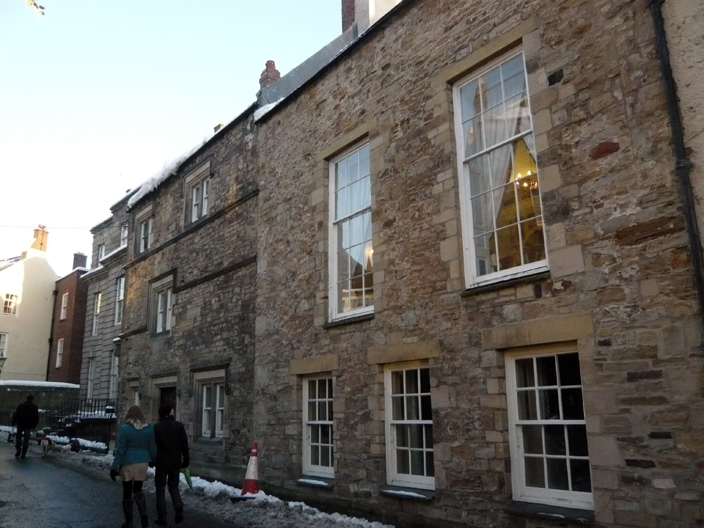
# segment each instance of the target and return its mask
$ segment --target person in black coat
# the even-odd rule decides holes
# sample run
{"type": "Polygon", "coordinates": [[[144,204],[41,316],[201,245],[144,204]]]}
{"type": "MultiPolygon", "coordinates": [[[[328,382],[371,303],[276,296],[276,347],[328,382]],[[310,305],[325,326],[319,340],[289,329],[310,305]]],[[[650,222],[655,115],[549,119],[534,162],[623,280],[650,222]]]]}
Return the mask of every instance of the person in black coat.
{"type": "Polygon", "coordinates": [[[33,395],[28,395],[26,401],[18,405],[12,417],[12,426],[17,426],[16,441],[16,452],[15,457],[25,458],[29,443],[30,433],[37,426],[39,419],[38,407],[33,402],[34,398],[33,395]]]}
{"type": "Polygon", "coordinates": [[[174,418],[174,406],[169,403],[163,403],[159,409],[159,420],[154,426],[157,454],[155,464],[155,480],[157,515],[156,525],[166,525],[166,510],[165,489],[168,481],[168,487],[175,513],[175,522],[180,523],[183,519],[183,504],[178,487],[181,469],[189,466],[189,455],[188,438],[183,424],[174,418]]]}

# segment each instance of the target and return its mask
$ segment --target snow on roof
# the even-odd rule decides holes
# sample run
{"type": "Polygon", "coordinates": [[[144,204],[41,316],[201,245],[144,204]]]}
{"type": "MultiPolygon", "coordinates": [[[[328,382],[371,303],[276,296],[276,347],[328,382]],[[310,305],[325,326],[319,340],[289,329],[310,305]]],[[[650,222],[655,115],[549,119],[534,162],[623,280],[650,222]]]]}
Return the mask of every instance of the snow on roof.
{"type": "Polygon", "coordinates": [[[37,388],[45,387],[64,388],[73,388],[78,389],[80,385],[75,384],[60,382],[34,381],[30,380],[0,380],[0,386],[23,386],[37,388]]]}
{"type": "Polygon", "coordinates": [[[85,273],[81,276],[81,279],[84,279],[91,275],[104,269],[102,265],[100,264],[96,267],[91,269],[85,273]]]}
{"type": "Polygon", "coordinates": [[[111,252],[107,254],[106,254],[100,259],[100,263],[101,262],[109,258],[123,250],[128,246],[124,245],[120,246],[111,252]]]}
{"type": "Polygon", "coordinates": [[[212,133],[204,137],[202,141],[189,150],[183,153],[165,164],[160,171],[158,171],[149,178],[140,186],[139,190],[130,197],[127,204],[127,208],[130,209],[145,196],[155,189],[169,177],[177,172],[180,166],[198,150],[212,138],[217,133],[212,133]]]}
{"type": "Polygon", "coordinates": [[[260,119],[279,104],[279,103],[285,99],[282,97],[276,101],[263,106],[258,109],[254,112],[254,122],[256,122],[260,119]]]}
{"type": "Polygon", "coordinates": [[[16,256],[18,257],[13,257],[5,259],[1,259],[0,262],[0,270],[2,270],[9,267],[13,265],[21,260],[21,256],[16,256]]]}

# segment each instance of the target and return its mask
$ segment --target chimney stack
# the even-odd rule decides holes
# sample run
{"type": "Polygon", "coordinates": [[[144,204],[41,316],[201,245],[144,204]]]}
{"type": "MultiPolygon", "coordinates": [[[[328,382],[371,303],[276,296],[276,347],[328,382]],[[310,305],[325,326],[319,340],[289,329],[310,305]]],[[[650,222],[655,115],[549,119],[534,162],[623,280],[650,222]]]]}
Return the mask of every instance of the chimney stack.
{"type": "Polygon", "coordinates": [[[344,32],[356,23],[358,32],[362,33],[403,0],[342,0],[342,8],[341,12],[342,18],[342,31],[344,32]]]}
{"type": "Polygon", "coordinates": [[[82,268],[86,268],[87,264],[87,256],[82,253],[78,252],[73,254],[73,268],[71,269],[82,268]]]}
{"type": "Polygon", "coordinates": [[[48,233],[45,225],[39,225],[37,229],[34,230],[34,241],[32,244],[31,248],[42,251],[46,251],[47,247],[48,237],[48,233]]]}
{"type": "Polygon", "coordinates": [[[264,88],[269,86],[275,82],[280,79],[280,72],[276,68],[274,60],[268,60],[265,65],[265,69],[262,73],[259,80],[260,88],[264,88]]]}

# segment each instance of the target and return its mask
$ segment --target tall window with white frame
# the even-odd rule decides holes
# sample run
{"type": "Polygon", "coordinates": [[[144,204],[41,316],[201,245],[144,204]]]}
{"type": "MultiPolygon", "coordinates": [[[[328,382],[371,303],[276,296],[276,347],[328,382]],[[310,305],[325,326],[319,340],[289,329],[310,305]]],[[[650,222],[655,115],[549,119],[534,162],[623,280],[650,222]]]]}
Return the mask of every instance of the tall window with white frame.
{"type": "Polygon", "coordinates": [[[537,163],[524,59],[523,53],[518,53],[458,83],[454,88],[456,138],[457,137],[466,282],[467,287],[547,270],[547,261],[537,163]]]}
{"type": "Polygon", "coordinates": [[[370,156],[369,143],[346,152],[330,162],[330,240],[329,251],[330,303],[330,318],[335,319],[373,312],[373,258],[372,235],[370,156]]]}
{"type": "Polygon", "coordinates": [[[62,367],[63,356],[64,350],[64,338],[62,338],[57,341],[56,361],[55,364],[55,368],[58,369],[62,367]]]}
{"type": "Polygon", "coordinates": [[[170,331],[171,327],[172,305],[172,291],[171,287],[167,287],[156,292],[156,317],[154,330],[156,334],[170,331]]]}
{"type": "Polygon", "coordinates": [[[3,310],[3,314],[6,315],[16,316],[17,314],[18,296],[14,294],[8,294],[5,294],[3,310]]]}
{"type": "Polygon", "coordinates": [[[102,292],[97,292],[94,297],[94,306],[92,324],[92,330],[91,335],[95,336],[98,334],[99,324],[99,317],[101,309],[102,299],[102,292]]]}
{"type": "Polygon", "coordinates": [[[122,322],[124,302],[125,284],[125,277],[123,276],[116,279],[116,292],[115,315],[115,325],[120,325],[122,322]]]}
{"type": "Polygon", "coordinates": [[[138,253],[143,253],[150,249],[152,245],[153,241],[153,217],[147,217],[139,221],[139,228],[138,253]]]}
{"type": "Polygon", "coordinates": [[[128,242],[129,230],[128,224],[122,224],[121,226],[120,239],[120,247],[124,247],[127,246],[128,242]]]}
{"type": "Polygon", "coordinates": [[[536,352],[518,353],[506,355],[507,381],[507,396],[514,500],[585,509],[593,509],[592,487],[579,360],[578,352],[536,354],[536,352]]]}
{"type": "Polygon", "coordinates": [[[206,216],[207,216],[209,208],[210,190],[210,181],[209,177],[205,177],[192,184],[189,189],[190,193],[190,222],[194,222],[206,216]]]}
{"type": "Polygon", "coordinates": [[[429,368],[415,364],[388,367],[385,371],[385,392],[388,484],[426,489],[435,489],[434,470],[433,430],[429,368]]]}
{"type": "Polygon", "coordinates": [[[213,381],[211,382],[202,382],[200,386],[201,392],[201,437],[213,439],[223,437],[223,426],[225,402],[225,388],[224,381],[213,381]]]}
{"type": "Polygon", "coordinates": [[[333,457],[333,377],[326,376],[304,379],[303,383],[303,473],[307,475],[334,478],[333,457]]]}
{"type": "Polygon", "coordinates": [[[100,244],[98,247],[98,264],[100,264],[100,260],[101,260],[104,258],[105,254],[105,244],[100,244]]]}
{"type": "Polygon", "coordinates": [[[0,358],[6,358],[7,356],[8,337],[9,337],[7,333],[0,333],[0,358]]]}
{"type": "Polygon", "coordinates": [[[62,296],[60,315],[60,319],[63,320],[67,318],[67,311],[68,307],[69,293],[64,293],[62,296]]]}

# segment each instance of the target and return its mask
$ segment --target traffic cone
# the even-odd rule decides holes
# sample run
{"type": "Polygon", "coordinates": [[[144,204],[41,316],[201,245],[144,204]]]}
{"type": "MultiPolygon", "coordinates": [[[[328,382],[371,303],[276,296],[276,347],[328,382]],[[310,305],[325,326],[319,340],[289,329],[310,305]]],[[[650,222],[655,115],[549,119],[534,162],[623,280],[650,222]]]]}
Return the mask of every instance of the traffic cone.
{"type": "Polygon", "coordinates": [[[257,445],[255,441],[252,449],[246,472],[245,479],[242,489],[241,495],[244,495],[248,493],[255,494],[259,492],[258,481],[258,473],[257,450],[257,445]]]}

